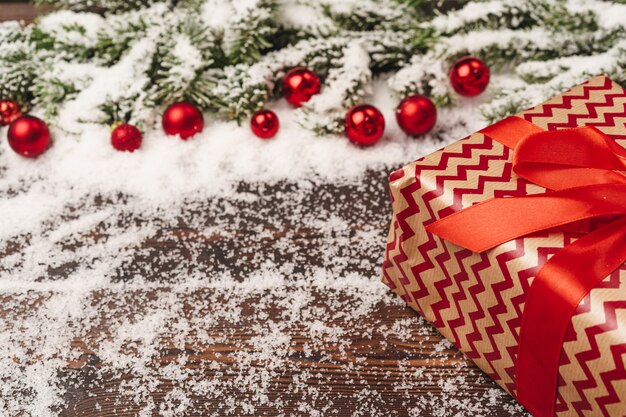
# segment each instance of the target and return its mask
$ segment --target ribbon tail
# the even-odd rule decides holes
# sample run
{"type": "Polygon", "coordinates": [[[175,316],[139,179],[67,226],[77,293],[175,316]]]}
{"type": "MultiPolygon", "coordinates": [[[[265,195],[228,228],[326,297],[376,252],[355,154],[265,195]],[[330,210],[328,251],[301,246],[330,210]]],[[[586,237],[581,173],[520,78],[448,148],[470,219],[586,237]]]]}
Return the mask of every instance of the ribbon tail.
{"type": "Polygon", "coordinates": [[[535,417],[553,417],[554,413],[560,355],[566,330],[576,309],[584,297],[604,279],[626,261],[626,218],[622,218],[579,239],[550,258],[539,271],[530,288],[525,304],[519,342],[516,380],[518,399],[535,417]]]}

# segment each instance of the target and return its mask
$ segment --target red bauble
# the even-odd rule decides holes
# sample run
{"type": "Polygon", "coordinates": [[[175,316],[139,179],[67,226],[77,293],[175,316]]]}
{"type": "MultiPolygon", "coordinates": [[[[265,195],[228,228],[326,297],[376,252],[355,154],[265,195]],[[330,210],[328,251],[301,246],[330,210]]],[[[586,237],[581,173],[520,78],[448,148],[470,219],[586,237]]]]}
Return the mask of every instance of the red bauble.
{"type": "Polygon", "coordinates": [[[269,110],[260,110],[253,114],[250,124],[252,132],[258,137],[263,139],[267,139],[273,137],[277,132],[279,128],[279,120],[276,114],[269,110]]]}
{"type": "Polygon", "coordinates": [[[282,86],[282,93],[286,100],[292,105],[296,107],[301,107],[303,103],[309,101],[312,96],[320,92],[321,82],[319,78],[314,72],[302,67],[298,67],[291,70],[285,75],[282,86]]]}
{"type": "Polygon", "coordinates": [[[435,125],[437,117],[437,111],[436,107],[430,99],[421,95],[413,95],[402,100],[396,109],[396,115],[397,123],[403,131],[409,135],[420,135],[429,132],[435,125]]]}
{"type": "Polygon", "coordinates": [[[130,124],[121,124],[114,128],[111,134],[111,143],[114,148],[119,151],[126,151],[133,152],[141,146],[142,140],[142,134],[138,128],[130,124]]]}
{"type": "Polygon", "coordinates": [[[0,102],[0,126],[6,126],[12,123],[13,121],[22,116],[22,112],[20,107],[18,103],[12,100],[6,99],[2,99],[0,102]]]}
{"type": "Polygon", "coordinates": [[[45,122],[38,118],[33,116],[26,115],[19,118],[12,122],[9,127],[7,136],[10,147],[17,153],[22,156],[30,158],[35,158],[44,152],[48,147],[50,143],[50,133],[48,127],[45,122]]]}
{"type": "Polygon", "coordinates": [[[167,108],[162,117],[162,126],[166,134],[171,135],[178,135],[184,140],[202,131],[204,126],[204,123],[202,114],[198,108],[192,104],[185,102],[179,102],[171,105],[167,108]]]}
{"type": "Polygon", "coordinates": [[[372,145],[380,139],[385,129],[385,122],[384,117],[380,111],[375,107],[367,104],[358,105],[349,110],[345,119],[345,133],[349,140],[357,144],[365,146],[372,145]]]}
{"type": "Polygon", "coordinates": [[[490,76],[490,68],[482,61],[472,56],[469,56],[458,59],[451,69],[449,76],[452,85],[456,92],[464,96],[475,96],[483,92],[486,88],[489,82],[490,76]]]}

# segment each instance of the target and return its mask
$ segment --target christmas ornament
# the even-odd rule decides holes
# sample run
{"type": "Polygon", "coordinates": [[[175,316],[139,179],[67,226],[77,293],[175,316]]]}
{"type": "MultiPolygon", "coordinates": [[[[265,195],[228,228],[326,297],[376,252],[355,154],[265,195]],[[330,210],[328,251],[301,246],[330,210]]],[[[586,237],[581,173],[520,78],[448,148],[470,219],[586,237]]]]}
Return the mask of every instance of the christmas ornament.
{"type": "Polygon", "coordinates": [[[458,59],[451,69],[449,76],[451,84],[457,93],[464,96],[475,96],[483,92],[486,88],[489,82],[490,76],[490,72],[489,67],[482,61],[472,56],[468,56],[458,59]]]}
{"type": "Polygon", "coordinates": [[[403,131],[409,135],[419,135],[424,134],[430,131],[436,123],[437,115],[437,109],[430,99],[421,95],[413,95],[402,100],[396,109],[396,115],[397,123],[403,131]]]}
{"type": "Polygon", "coordinates": [[[23,115],[20,107],[18,103],[12,100],[6,99],[2,99],[0,102],[0,126],[6,126],[10,124],[15,120],[23,115]]]}
{"type": "Polygon", "coordinates": [[[276,114],[269,110],[260,110],[253,114],[250,124],[252,132],[258,137],[263,139],[267,139],[273,137],[277,132],[279,128],[279,120],[276,114]]]}
{"type": "Polygon", "coordinates": [[[282,93],[286,100],[292,105],[296,107],[301,107],[303,103],[309,101],[312,96],[320,92],[321,82],[319,78],[314,72],[302,67],[298,67],[291,70],[285,75],[282,86],[282,93]]]}
{"type": "Polygon", "coordinates": [[[202,131],[204,126],[204,123],[202,114],[198,108],[192,104],[185,102],[179,102],[171,105],[167,108],[162,117],[162,126],[166,134],[171,135],[178,135],[184,140],[202,131]]]}
{"type": "Polygon", "coordinates": [[[48,147],[50,143],[50,133],[48,127],[45,122],[38,118],[33,116],[26,115],[14,120],[9,127],[7,136],[10,147],[17,153],[22,156],[30,158],[35,158],[44,152],[48,147]]]}
{"type": "Polygon", "coordinates": [[[119,151],[126,151],[133,152],[141,146],[142,140],[142,135],[138,128],[130,124],[118,124],[112,131],[111,136],[111,143],[114,148],[119,151]]]}
{"type": "Polygon", "coordinates": [[[374,106],[365,104],[358,105],[349,110],[345,119],[345,133],[349,140],[357,144],[366,146],[371,145],[380,139],[385,129],[385,122],[384,117],[380,111],[374,106]]]}

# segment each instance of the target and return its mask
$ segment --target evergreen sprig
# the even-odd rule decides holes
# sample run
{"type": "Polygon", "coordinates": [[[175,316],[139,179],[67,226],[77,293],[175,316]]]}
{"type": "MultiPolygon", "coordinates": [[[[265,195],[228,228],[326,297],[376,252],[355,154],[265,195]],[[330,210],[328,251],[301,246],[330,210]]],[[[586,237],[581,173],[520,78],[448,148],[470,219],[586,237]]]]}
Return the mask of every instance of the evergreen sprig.
{"type": "Polygon", "coordinates": [[[0,97],[16,99],[26,106],[37,106],[52,120],[64,104],[88,94],[96,116],[80,121],[110,124],[125,120],[147,127],[166,105],[179,100],[187,100],[220,117],[241,121],[273,99],[278,98],[282,77],[292,67],[304,65],[317,73],[324,83],[323,92],[299,111],[299,123],[318,133],[333,133],[341,130],[341,117],[348,107],[367,98],[373,77],[384,77],[399,97],[414,93],[427,94],[440,106],[453,104],[457,95],[450,88],[447,72],[454,59],[469,53],[485,60],[494,72],[507,71],[514,73],[512,85],[492,85],[494,99],[481,108],[488,121],[505,116],[596,73],[604,72],[625,85],[626,26],[618,21],[600,22],[606,8],[616,7],[614,13],[625,13],[620,1],[534,0],[490,0],[479,2],[443,0],[363,0],[358,2],[251,0],[35,0],[57,10],[24,28],[16,23],[0,24],[0,97]],[[92,87],[111,83],[110,89],[92,87]]]}
{"type": "Polygon", "coordinates": [[[227,47],[228,53],[227,59],[230,64],[249,63],[254,62],[261,58],[262,54],[273,49],[271,39],[277,34],[278,29],[275,23],[275,17],[278,7],[274,0],[260,0],[252,4],[252,7],[247,7],[241,17],[233,21],[231,26],[225,31],[224,42],[227,47]]]}
{"type": "Polygon", "coordinates": [[[33,84],[40,69],[38,62],[35,45],[30,41],[31,29],[27,28],[23,28],[17,22],[0,23],[0,97],[12,99],[18,101],[25,106],[33,100],[33,84]]]}
{"type": "Polygon", "coordinates": [[[207,76],[208,69],[215,66],[217,62],[212,58],[223,54],[213,35],[193,15],[189,15],[177,25],[173,27],[164,35],[157,48],[150,75],[152,81],[153,91],[148,100],[156,106],[162,103],[171,103],[184,100],[189,101],[208,111],[211,107],[211,91],[215,86],[214,80],[207,76]]]}
{"type": "Polygon", "coordinates": [[[79,11],[96,11],[102,13],[116,13],[123,12],[145,8],[157,2],[156,0],[35,0],[36,5],[42,5],[58,7],[79,11]]]}

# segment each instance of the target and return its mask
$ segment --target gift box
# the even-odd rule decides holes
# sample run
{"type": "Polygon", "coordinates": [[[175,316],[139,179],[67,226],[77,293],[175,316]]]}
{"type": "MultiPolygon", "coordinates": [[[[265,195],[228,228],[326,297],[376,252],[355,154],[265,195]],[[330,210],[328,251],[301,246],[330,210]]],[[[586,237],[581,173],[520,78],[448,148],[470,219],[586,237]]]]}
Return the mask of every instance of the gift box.
{"type": "Polygon", "coordinates": [[[626,202],[626,153],[620,145],[626,145],[626,91],[605,76],[597,76],[537,106],[492,125],[392,173],[389,177],[393,211],[381,280],[425,318],[536,417],[569,416],[626,416],[626,223],[623,219],[626,202]]]}

